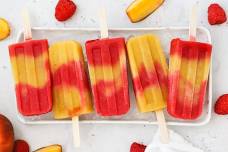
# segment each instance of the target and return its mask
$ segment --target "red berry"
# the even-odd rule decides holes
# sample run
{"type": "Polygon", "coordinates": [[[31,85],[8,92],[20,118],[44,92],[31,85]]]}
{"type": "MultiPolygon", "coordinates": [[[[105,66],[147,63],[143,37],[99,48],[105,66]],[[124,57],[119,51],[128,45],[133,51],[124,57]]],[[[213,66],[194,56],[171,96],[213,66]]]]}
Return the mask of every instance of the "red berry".
{"type": "Polygon", "coordinates": [[[215,4],[211,4],[208,8],[208,22],[212,25],[218,24],[222,24],[222,23],[226,22],[227,19],[226,14],[223,8],[218,4],[214,3],[215,4]]]}
{"type": "Polygon", "coordinates": [[[27,142],[23,140],[16,140],[14,144],[14,152],[29,152],[29,146],[27,142]]]}
{"type": "Polygon", "coordinates": [[[56,6],[55,11],[55,16],[58,21],[65,21],[71,17],[72,17],[75,12],[77,8],[77,7],[73,1],[71,0],[59,0],[59,1],[56,6]]]}
{"type": "Polygon", "coordinates": [[[225,95],[220,96],[216,102],[215,107],[214,105],[214,109],[215,113],[222,115],[224,115],[228,114],[228,94],[223,94],[225,95]]]}
{"type": "Polygon", "coordinates": [[[145,145],[139,144],[135,142],[131,145],[130,152],[144,152],[146,148],[146,146],[145,145]]]}

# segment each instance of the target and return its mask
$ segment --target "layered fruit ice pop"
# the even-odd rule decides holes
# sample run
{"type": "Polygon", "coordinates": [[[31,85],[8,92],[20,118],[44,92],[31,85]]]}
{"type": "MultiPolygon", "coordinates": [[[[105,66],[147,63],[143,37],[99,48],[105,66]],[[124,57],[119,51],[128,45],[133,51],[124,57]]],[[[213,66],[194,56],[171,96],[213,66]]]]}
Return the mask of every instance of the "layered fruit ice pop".
{"type": "Polygon", "coordinates": [[[28,40],[24,42],[10,45],[9,48],[10,60],[11,58],[12,71],[14,76],[17,101],[17,106],[20,113],[25,116],[40,115],[51,111],[52,107],[51,83],[49,64],[48,57],[48,41],[44,39],[45,40],[28,40]]]}
{"type": "Polygon", "coordinates": [[[145,18],[157,9],[164,1],[165,0],[136,0],[127,8],[126,12],[131,21],[131,22],[135,23],[133,22],[138,22],[144,19],[145,18]]]}
{"type": "Polygon", "coordinates": [[[171,43],[170,54],[169,79],[169,84],[168,82],[169,87],[168,104],[168,112],[173,116],[177,118],[186,119],[196,119],[201,115],[203,107],[204,100],[206,92],[206,89],[210,66],[212,46],[210,44],[191,41],[185,41],[178,39],[173,39],[171,43]]]}
{"type": "Polygon", "coordinates": [[[127,43],[128,55],[133,81],[134,90],[137,102],[138,108],[140,112],[150,112],[160,110],[166,107],[167,92],[168,90],[167,86],[168,80],[168,67],[164,53],[161,47],[159,39],[155,35],[151,35],[143,35],[130,38],[127,43]]]}
{"type": "Polygon", "coordinates": [[[50,70],[48,56],[48,42],[46,39],[40,40],[32,40],[32,34],[30,25],[28,12],[25,9],[22,13],[24,22],[24,42],[9,45],[9,51],[12,69],[13,74],[15,82],[15,86],[18,110],[22,115],[27,116],[39,115],[47,113],[51,111],[52,107],[51,81],[50,74],[50,70]]]}
{"type": "Polygon", "coordinates": [[[51,45],[49,49],[49,56],[51,68],[52,77],[53,93],[53,110],[55,119],[60,119],[69,118],[83,114],[91,113],[93,110],[92,101],[91,97],[88,76],[87,78],[85,63],[81,45],[78,42],[69,40],[71,41],[63,41],[57,42],[51,45]]]}
{"type": "Polygon", "coordinates": [[[120,115],[124,114],[128,112],[130,106],[129,99],[129,95],[127,74],[126,57],[126,49],[125,42],[124,38],[103,38],[105,39],[94,40],[86,42],[86,54],[87,54],[89,70],[92,89],[96,110],[99,115],[104,116],[109,116],[120,115]]]}

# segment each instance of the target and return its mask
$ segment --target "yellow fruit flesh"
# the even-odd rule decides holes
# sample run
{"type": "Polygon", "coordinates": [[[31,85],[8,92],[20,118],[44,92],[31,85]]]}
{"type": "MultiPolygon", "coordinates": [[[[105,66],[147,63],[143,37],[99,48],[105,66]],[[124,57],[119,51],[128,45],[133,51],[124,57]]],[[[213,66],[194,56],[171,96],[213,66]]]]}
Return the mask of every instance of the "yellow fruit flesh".
{"type": "Polygon", "coordinates": [[[0,19],[0,40],[2,40],[8,37],[10,33],[10,29],[9,25],[7,21],[1,18],[0,19]]]}
{"type": "Polygon", "coordinates": [[[59,145],[50,145],[52,146],[44,147],[33,152],[62,152],[62,147],[59,145]]]}
{"type": "Polygon", "coordinates": [[[138,22],[144,19],[145,18],[157,9],[164,1],[165,0],[135,0],[127,9],[126,11],[132,23],[133,22],[138,22]]]}

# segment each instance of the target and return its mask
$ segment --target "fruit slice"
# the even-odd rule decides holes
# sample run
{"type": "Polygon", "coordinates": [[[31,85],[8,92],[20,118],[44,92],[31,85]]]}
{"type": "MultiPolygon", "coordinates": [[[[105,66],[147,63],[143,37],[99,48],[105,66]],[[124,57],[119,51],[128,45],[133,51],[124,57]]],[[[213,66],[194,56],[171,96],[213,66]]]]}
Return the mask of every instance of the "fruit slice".
{"type": "Polygon", "coordinates": [[[126,12],[131,21],[131,22],[135,23],[133,22],[138,22],[142,20],[148,16],[158,8],[164,1],[165,0],[136,0],[127,8],[126,12]]]}
{"type": "Polygon", "coordinates": [[[51,146],[44,147],[34,151],[35,152],[62,152],[62,148],[61,145],[49,145],[51,146]]]}
{"type": "Polygon", "coordinates": [[[146,148],[146,146],[135,142],[133,143],[132,144],[130,148],[130,152],[144,152],[146,148]]]}
{"type": "Polygon", "coordinates": [[[4,19],[0,18],[0,40],[2,40],[9,36],[10,32],[10,28],[8,22],[4,19]]]}

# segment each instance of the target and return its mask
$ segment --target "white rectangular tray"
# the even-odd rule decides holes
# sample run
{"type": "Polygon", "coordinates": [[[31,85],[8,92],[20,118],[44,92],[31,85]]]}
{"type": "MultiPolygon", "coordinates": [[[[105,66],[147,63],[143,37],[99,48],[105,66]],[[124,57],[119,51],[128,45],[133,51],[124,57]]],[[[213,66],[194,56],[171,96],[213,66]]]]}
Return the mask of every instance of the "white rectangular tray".
{"type": "MultiPolygon", "coordinates": [[[[96,39],[100,37],[99,29],[87,28],[41,28],[37,27],[32,29],[33,39],[48,39],[50,44],[60,40],[75,40],[81,42],[83,49],[85,49],[84,45],[87,40],[96,39]]],[[[156,35],[160,38],[162,46],[168,59],[169,50],[171,38],[172,39],[177,37],[188,40],[188,27],[159,27],[157,28],[121,28],[109,29],[109,37],[125,37],[127,41],[127,39],[132,36],[137,35],[148,33],[151,33],[156,35]]],[[[101,117],[96,115],[96,113],[80,116],[80,123],[100,123],[127,124],[148,124],[155,125],[157,124],[156,119],[154,113],[139,113],[136,108],[135,99],[132,87],[131,81],[130,74],[129,75],[131,104],[131,108],[129,112],[125,115],[116,117],[101,117]]],[[[210,72],[207,91],[207,95],[206,95],[203,113],[199,119],[193,121],[176,119],[170,116],[169,115],[165,109],[165,115],[168,125],[183,126],[201,126],[207,124],[210,120],[211,116],[212,102],[212,73],[210,72]]],[[[53,114],[51,113],[39,116],[25,117],[18,112],[18,117],[21,122],[25,124],[54,124],[71,123],[71,120],[53,120],[53,114]]],[[[202,27],[197,27],[197,40],[203,42],[211,43],[211,37],[209,32],[206,28],[202,27]]],[[[18,33],[17,42],[23,41],[23,33],[22,31],[18,33]]]]}

